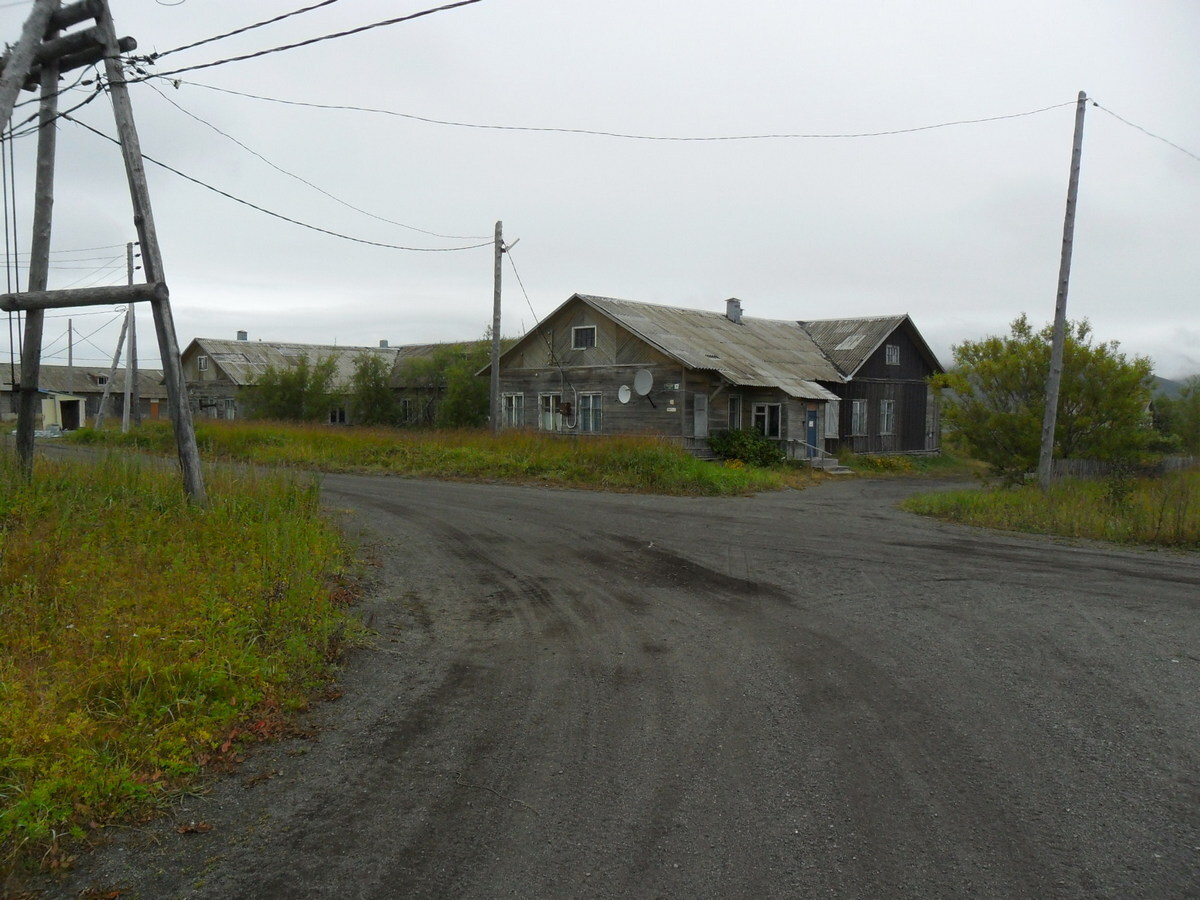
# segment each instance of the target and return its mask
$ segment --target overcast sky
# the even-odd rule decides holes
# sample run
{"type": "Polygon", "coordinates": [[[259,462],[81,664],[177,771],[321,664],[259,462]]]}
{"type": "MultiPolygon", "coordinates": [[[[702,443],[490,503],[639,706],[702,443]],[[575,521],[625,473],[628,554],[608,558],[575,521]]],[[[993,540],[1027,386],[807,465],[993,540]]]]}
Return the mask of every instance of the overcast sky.
{"type": "MultiPolygon", "coordinates": [[[[1193,0],[1011,0],[1007,3],[714,0],[483,0],[474,4],[343,38],[135,84],[130,88],[144,153],[237,198],[314,226],[367,241],[421,248],[453,248],[489,242],[498,219],[513,250],[504,266],[504,335],[521,334],[575,291],[722,312],[726,297],[740,297],[747,315],[785,320],[909,313],[945,365],[955,343],[1002,332],[1023,311],[1038,325],[1053,319],[1076,96],[1083,89],[1100,107],[1088,105],[1068,315],[1092,320],[1096,338],[1155,359],[1157,374],[1174,379],[1200,370],[1200,6],[1193,0]],[[684,142],[478,126],[582,130],[662,137],[874,134],[1000,116],[1014,117],[889,135],[684,142]]],[[[481,336],[492,319],[492,246],[438,252],[386,249],[332,237],[274,218],[150,165],[150,185],[180,344],[200,336],[364,345],[464,340],[481,336]]],[[[118,149],[66,120],[60,124],[51,287],[125,283],[123,243],[136,238],[118,149]]],[[[119,33],[136,37],[140,53],[169,50],[317,2],[312,0],[110,0],[119,33]]],[[[343,0],[274,25],[162,57],[145,71],[160,74],[378,22],[438,5],[397,0],[343,0]]],[[[95,367],[111,357],[120,325],[108,308],[73,311],[77,362],[95,367]]],[[[16,141],[17,251],[28,252],[35,137],[16,141]]],[[[16,42],[30,3],[0,3],[0,39],[16,42]]],[[[66,362],[66,318],[47,319],[45,362],[66,362]]],[[[109,134],[115,133],[106,97],[73,114],[109,134]]],[[[149,309],[138,314],[142,358],[156,355],[149,309]]],[[[61,98],[67,108],[88,95],[84,86],[61,98]]],[[[17,108],[15,124],[37,109],[33,103],[17,108]]]]}

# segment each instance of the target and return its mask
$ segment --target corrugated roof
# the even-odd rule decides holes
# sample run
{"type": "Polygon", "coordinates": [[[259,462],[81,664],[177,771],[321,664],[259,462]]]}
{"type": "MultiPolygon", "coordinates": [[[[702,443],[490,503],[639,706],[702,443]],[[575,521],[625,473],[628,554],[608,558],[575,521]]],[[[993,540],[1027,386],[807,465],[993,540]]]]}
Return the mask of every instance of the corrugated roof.
{"type": "Polygon", "coordinates": [[[907,321],[910,325],[910,336],[928,357],[934,368],[940,370],[941,366],[906,314],[887,316],[803,321],[799,323],[847,377],[851,377],[891,335],[907,321]]]}
{"type": "Polygon", "coordinates": [[[837,397],[815,382],[843,382],[842,375],[809,334],[796,321],[759,319],[743,315],[741,323],[733,323],[724,314],[587,295],[575,295],[579,299],[690,368],[717,372],[735,385],[751,387],[775,387],[796,398],[831,400],[837,397]]]}
{"type": "Polygon", "coordinates": [[[305,359],[310,366],[332,356],[336,361],[334,385],[342,388],[350,383],[354,370],[354,361],[363,354],[373,354],[384,358],[391,369],[401,357],[401,351],[411,348],[393,347],[384,348],[291,343],[287,342],[245,341],[203,338],[196,338],[193,342],[201,354],[206,355],[237,385],[253,384],[269,368],[285,370],[305,359]]]}
{"type": "MultiPolygon", "coordinates": [[[[101,382],[109,376],[110,367],[43,365],[39,369],[39,390],[61,393],[78,394],[101,394],[105,388],[101,382]]],[[[167,398],[167,393],[161,369],[139,369],[137,380],[139,395],[143,398],[167,398]]],[[[14,373],[6,366],[0,369],[0,391],[9,392],[13,390],[12,379],[14,374],[18,382],[20,377],[20,367],[14,373]]],[[[118,368],[113,377],[111,393],[115,395],[124,392],[126,369],[118,368]]]]}

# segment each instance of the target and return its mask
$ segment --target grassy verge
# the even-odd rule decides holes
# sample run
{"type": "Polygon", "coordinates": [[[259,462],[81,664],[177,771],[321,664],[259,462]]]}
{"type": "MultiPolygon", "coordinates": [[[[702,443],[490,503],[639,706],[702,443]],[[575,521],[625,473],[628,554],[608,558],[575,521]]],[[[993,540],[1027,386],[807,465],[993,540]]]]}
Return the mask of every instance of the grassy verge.
{"type": "MultiPolygon", "coordinates": [[[[576,488],[688,495],[735,495],[780,488],[799,479],[795,473],[699,461],[675,445],[648,437],[557,438],[529,431],[511,431],[495,436],[485,430],[431,431],[308,426],[256,422],[197,422],[195,431],[202,453],[212,458],[325,471],[382,472],[416,476],[537,483],[576,488]]],[[[173,454],[173,434],[165,423],[153,423],[131,432],[80,430],[70,440],[87,445],[122,446],[173,454]]]]}
{"type": "Polygon", "coordinates": [[[348,562],[342,539],[320,513],[316,485],[287,477],[207,473],[211,505],[200,511],[183,501],[176,473],[111,457],[89,466],[39,459],[31,485],[18,475],[10,454],[0,454],[0,885],[8,874],[40,861],[49,866],[64,864],[71,839],[82,839],[95,826],[139,815],[187,785],[205,765],[234,757],[239,740],[268,735],[328,677],[330,663],[347,637],[346,591],[332,581],[348,562]]]}
{"type": "Polygon", "coordinates": [[[903,506],[911,511],[972,525],[1017,531],[1051,534],[1123,543],[1200,549],[1200,471],[1189,471],[1152,479],[1110,479],[1106,481],[1064,480],[1044,494],[1035,484],[1012,489],[990,488],[923,495],[911,498],[903,506]]]}
{"type": "Polygon", "coordinates": [[[948,453],[943,453],[924,455],[874,454],[858,454],[847,452],[839,454],[839,462],[859,474],[875,476],[885,475],[914,476],[968,477],[982,471],[983,465],[973,460],[960,458],[948,453]]]}

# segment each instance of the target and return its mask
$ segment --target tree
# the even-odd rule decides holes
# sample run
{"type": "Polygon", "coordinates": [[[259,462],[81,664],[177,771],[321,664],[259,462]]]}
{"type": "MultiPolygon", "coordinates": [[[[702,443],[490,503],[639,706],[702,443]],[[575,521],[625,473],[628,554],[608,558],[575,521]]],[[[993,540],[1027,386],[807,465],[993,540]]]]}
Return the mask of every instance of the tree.
{"type": "Polygon", "coordinates": [[[398,403],[390,383],[391,377],[391,368],[387,360],[375,353],[361,353],[355,359],[348,397],[353,423],[360,425],[394,425],[398,416],[398,403]]]}
{"type": "Polygon", "coordinates": [[[414,423],[442,427],[478,427],[487,423],[490,410],[489,397],[489,378],[475,374],[488,364],[490,356],[490,339],[470,343],[438,345],[430,355],[410,358],[401,369],[400,378],[407,391],[422,398],[414,423]]]}
{"type": "Polygon", "coordinates": [[[326,418],[337,399],[332,387],[337,369],[337,356],[320,358],[315,364],[310,365],[308,359],[301,356],[292,367],[280,369],[269,366],[250,389],[249,395],[251,414],[260,418],[294,421],[318,421],[326,418]]]}
{"type": "Polygon", "coordinates": [[[1177,438],[1179,448],[1192,455],[1200,454],[1200,375],[1194,375],[1186,379],[1177,397],[1158,396],[1154,400],[1156,425],[1163,434],[1177,438]]]}
{"type": "MultiPolygon", "coordinates": [[[[1024,314],[1011,324],[1010,335],[965,342],[952,348],[956,366],[931,382],[940,395],[943,420],[972,455],[989,464],[997,474],[1016,479],[1037,468],[1051,348],[1052,325],[1035,333],[1024,314]]],[[[1153,434],[1148,414],[1152,365],[1148,358],[1127,359],[1115,342],[1093,344],[1089,322],[1068,322],[1055,435],[1054,457],[1120,461],[1132,459],[1145,449],[1153,434]]]]}

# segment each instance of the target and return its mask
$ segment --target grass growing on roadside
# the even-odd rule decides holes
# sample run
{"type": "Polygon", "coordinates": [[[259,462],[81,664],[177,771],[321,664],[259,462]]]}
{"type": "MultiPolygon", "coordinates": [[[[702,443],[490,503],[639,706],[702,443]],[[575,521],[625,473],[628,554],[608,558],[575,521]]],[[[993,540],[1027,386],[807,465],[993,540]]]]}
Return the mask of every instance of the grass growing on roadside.
{"type": "Polygon", "coordinates": [[[137,814],[182,788],[205,764],[235,752],[235,731],[258,736],[279,726],[281,711],[302,706],[308,694],[328,676],[330,663],[348,636],[343,589],[336,583],[348,560],[337,531],[320,514],[316,484],[285,476],[207,474],[211,505],[201,511],[186,504],[175,473],[160,466],[111,456],[94,464],[38,460],[31,484],[21,477],[10,454],[0,454],[0,881],[20,864],[61,862],[67,838],[82,839],[92,827],[137,814]]]}
{"type": "Polygon", "coordinates": [[[965,460],[948,453],[914,455],[898,454],[859,454],[845,452],[839,455],[839,462],[860,474],[910,476],[914,475],[957,476],[966,476],[979,471],[980,465],[971,460],[965,460]]]}
{"type": "MultiPolygon", "coordinates": [[[[529,431],[506,431],[497,437],[484,430],[428,431],[301,425],[249,421],[196,423],[197,440],[203,453],[214,458],[327,471],[386,472],[405,475],[554,484],[565,487],[689,495],[734,495],[781,488],[790,479],[784,472],[750,467],[729,467],[701,461],[672,444],[649,437],[624,436],[575,438],[549,436],[529,431]]],[[[174,452],[172,432],[165,423],[153,423],[130,432],[81,430],[70,439],[89,445],[122,446],[158,452],[174,452]]]]}
{"type": "Polygon", "coordinates": [[[991,488],[922,495],[908,499],[903,507],[917,513],[985,527],[1127,543],[1200,549],[1200,471],[1174,473],[1161,478],[1115,478],[1099,481],[1063,480],[1044,493],[1034,484],[1011,489],[991,488]]]}

